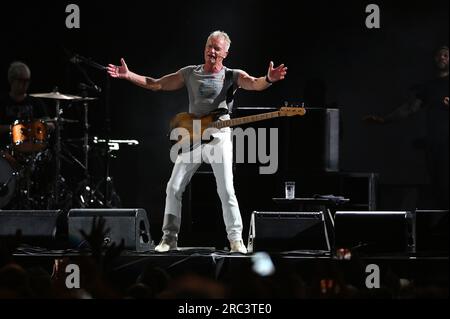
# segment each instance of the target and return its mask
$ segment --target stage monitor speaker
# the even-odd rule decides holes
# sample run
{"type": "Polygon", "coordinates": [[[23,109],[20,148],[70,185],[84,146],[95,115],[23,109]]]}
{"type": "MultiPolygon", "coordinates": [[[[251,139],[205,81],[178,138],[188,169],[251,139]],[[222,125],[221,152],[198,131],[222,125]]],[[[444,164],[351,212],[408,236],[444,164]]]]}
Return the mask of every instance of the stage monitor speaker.
{"type": "MultiPolygon", "coordinates": [[[[313,172],[339,172],[340,144],[340,110],[337,108],[313,107],[306,107],[306,116],[295,117],[283,117],[250,124],[240,125],[244,130],[249,127],[256,128],[254,127],[267,129],[274,128],[278,128],[279,170],[289,174],[301,174],[313,172]],[[306,172],[305,167],[308,168],[306,172]]],[[[267,107],[238,107],[233,111],[234,117],[243,117],[272,112],[279,110],[277,108],[267,107]]],[[[259,168],[260,164],[252,164],[247,162],[244,164],[239,164],[238,169],[245,169],[245,173],[259,172],[259,168]]],[[[259,132],[257,129],[256,134],[257,141],[259,132]]]]}
{"type": "Polygon", "coordinates": [[[449,252],[449,210],[415,210],[415,223],[416,245],[416,252],[433,255],[444,255],[448,256],[449,252]]]}
{"type": "Polygon", "coordinates": [[[125,249],[140,252],[148,251],[154,248],[150,232],[149,223],[145,209],[71,209],[68,214],[68,223],[69,243],[71,247],[80,248],[86,243],[80,231],[82,230],[88,234],[91,230],[93,223],[95,217],[105,219],[105,229],[110,229],[104,239],[104,244],[110,244],[114,243],[118,246],[123,238],[125,249]]]}
{"type": "Polygon", "coordinates": [[[309,172],[335,172],[339,171],[340,144],[340,113],[339,109],[331,108],[321,108],[307,107],[306,112],[307,116],[299,117],[290,117],[285,119],[286,124],[284,129],[283,139],[280,143],[280,147],[288,163],[288,172],[296,173],[306,173],[304,168],[307,167],[309,172]],[[302,147],[298,147],[298,138],[308,136],[308,138],[300,140],[302,147]],[[289,145],[285,145],[288,141],[289,145]]]}
{"type": "Polygon", "coordinates": [[[255,212],[252,213],[248,241],[248,248],[249,252],[262,251],[275,252],[298,251],[311,251],[330,252],[330,243],[323,213],[321,212],[255,212]]]}
{"type": "Polygon", "coordinates": [[[13,237],[19,230],[21,233],[21,244],[27,244],[32,246],[47,247],[52,247],[57,246],[56,241],[59,229],[60,218],[62,215],[60,210],[0,210],[0,239],[6,237],[13,237]]]}
{"type": "Polygon", "coordinates": [[[335,214],[335,249],[346,248],[355,252],[368,253],[406,253],[413,252],[415,244],[413,216],[411,212],[401,211],[337,211],[335,214]]]}

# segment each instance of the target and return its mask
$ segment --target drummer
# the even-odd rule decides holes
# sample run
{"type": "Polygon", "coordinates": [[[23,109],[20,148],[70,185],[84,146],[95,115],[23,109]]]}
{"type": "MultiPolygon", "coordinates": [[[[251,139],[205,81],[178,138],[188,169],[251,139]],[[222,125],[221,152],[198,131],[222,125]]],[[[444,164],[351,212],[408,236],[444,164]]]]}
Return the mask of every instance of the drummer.
{"type": "Polygon", "coordinates": [[[0,100],[0,148],[3,149],[10,143],[10,138],[9,134],[11,125],[17,120],[27,120],[48,118],[48,115],[46,107],[42,101],[27,94],[31,78],[31,73],[29,68],[25,63],[18,61],[11,63],[8,72],[8,79],[10,86],[9,94],[4,97],[0,100]]]}

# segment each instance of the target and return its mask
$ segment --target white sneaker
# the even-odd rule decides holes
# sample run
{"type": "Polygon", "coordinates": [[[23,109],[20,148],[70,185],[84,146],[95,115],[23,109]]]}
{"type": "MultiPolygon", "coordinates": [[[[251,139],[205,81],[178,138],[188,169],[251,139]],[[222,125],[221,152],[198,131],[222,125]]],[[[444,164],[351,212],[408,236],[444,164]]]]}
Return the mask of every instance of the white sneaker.
{"type": "Polygon", "coordinates": [[[247,254],[247,250],[242,240],[238,240],[236,241],[230,241],[230,246],[231,250],[230,251],[231,253],[238,252],[243,254],[247,254]]]}
{"type": "Polygon", "coordinates": [[[178,250],[177,245],[177,241],[175,240],[162,239],[160,243],[155,247],[155,251],[160,252],[166,252],[172,250],[178,250]]]}

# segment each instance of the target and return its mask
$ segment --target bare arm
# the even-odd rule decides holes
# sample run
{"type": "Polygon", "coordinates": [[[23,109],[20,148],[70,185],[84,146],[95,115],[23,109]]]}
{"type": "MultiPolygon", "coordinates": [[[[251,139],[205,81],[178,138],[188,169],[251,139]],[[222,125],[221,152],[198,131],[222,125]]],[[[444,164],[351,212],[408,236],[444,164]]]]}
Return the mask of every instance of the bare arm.
{"type": "Polygon", "coordinates": [[[167,91],[171,91],[181,89],[184,85],[184,80],[180,72],[178,72],[166,75],[159,79],[155,79],[150,77],[139,75],[133,72],[129,72],[129,77],[128,75],[127,80],[134,84],[153,91],[160,91],[158,90],[167,91]]]}
{"type": "Polygon", "coordinates": [[[282,64],[276,68],[273,68],[273,62],[270,62],[269,68],[266,76],[258,77],[258,78],[251,76],[247,73],[239,69],[238,86],[246,90],[262,91],[266,89],[273,83],[284,79],[286,75],[287,71],[287,67],[282,64]]]}
{"type": "Polygon", "coordinates": [[[117,66],[109,64],[107,68],[107,72],[114,78],[125,79],[138,86],[154,91],[171,91],[181,89],[184,85],[184,81],[183,77],[179,71],[164,76],[158,79],[137,74],[129,70],[126,63],[125,63],[124,59],[121,59],[121,66],[117,66]]]}
{"type": "Polygon", "coordinates": [[[385,124],[406,118],[412,114],[420,110],[423,103],[420,99],[415,98],[408,101],[401,105],[386,116],[372,115],[368,115],[363,118],[363,120],[369,123],[385,124]]]}
{"type": "Polygon", "coordinates": [[[393,111],[384,117],[385,122],[390,122],[405,118],[406,118],[412,114],[415,113],[420,110],[421,107],[423,102],[419,99],[415,98],[403,104],[393,111]]]}

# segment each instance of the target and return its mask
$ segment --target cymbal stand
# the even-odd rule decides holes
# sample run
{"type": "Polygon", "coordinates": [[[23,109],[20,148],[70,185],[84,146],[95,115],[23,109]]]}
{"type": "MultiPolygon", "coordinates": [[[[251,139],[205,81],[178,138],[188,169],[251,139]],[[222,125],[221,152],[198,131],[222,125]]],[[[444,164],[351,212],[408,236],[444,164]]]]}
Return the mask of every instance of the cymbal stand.
{"type": "MultiPolygon", "coordinates": [[[[63,189],[64,178],[61,175],[61,159],[64,158],[62,151],[61,131],[62,125],[62,116],[63,111],[61,107],[61,99],[55,99],[55,116],[56,116],[54,133],[55,139],[54,147],[55,167],[55,177],[53,188],[53,197],[50,204],[50,207],[55,208],[59,208],[62,204],[62,200],[65,195],[66,189],[63,189]]],[[[54,91],[56,92],[58,91],[57,86],[54,91]]]]}
{"type": "Polygon", "coordinates": [[[84,174],[86,179],[89,179],[89,133],[88,112],[88,101],[84,101],[83,105],[84,107],[84,124],[83,122],[84,132],[83,148],[84,156],[84,174]]]}
{"type": "MultiPolygon", "coordinates": [[[[76,65],[93,89],[94,88],[99,94],[101,91],[89,77],[84,69],[79,65],[82,63],[103,72],[105,77],[104,86],[104,107],[105,105],[104,116],[105,122],[104,133],[107,147],[109,144],[111,132],[110,103],[110,98],[111,88],[110,77],[106,71],[107,67],[94,61],[90,58],[87,58],[76,53],[73,57],[77,61],[76,65]]],[[[89,191],[91,197],[98,201],[103,207],[113,207],[117,201],[117,195],[114,190],[112,178],[110,175],[110,158],[113,157],[109,148],[106,149],[104,157],[105,166],[103,180],[93,189],[90,188],[85,190],[89,191]],[[103,195],[99,190],[100,185],[104,183],[103,195]],[[98,198],[104,198],[102,200],[98,198]]],[[[87,156],[89,148],[88,141],[87,129],[85,126],[84,147],[86,168],[87,166],[87,156]]],[[[87,116],[87,108],[84,115],[87,116]]],[[[89,176],[87,172],[85,176],[89,176]]],[[[87,123],[86,118],[84,123],[87,123]]]]}
{"type": "MultiPolygon", "coordinates": [[[[105,205],[95,194],[97,190],[96,187],[91,187],[91,177],[89,171],[89,153],[90,149],[89,140],[89,127],[88,114],[89,104],[86,99],[83,103],[83,157],[83,162],[82,166],[84,171],[84,179],[78,184],[77,191],[77,199],[79,200],[79,204],[82,208],[93,207],[101,207],[105,205]]],[[[87,93],[86,91],[83,91],[81,96],[86,97],[87,93]]]]}
{"type": "MultiPolygon", "coordinates": [[[[105,131],[106,139],[109,140],[111,131],[110,106],[110,79],[105,66],[98,63],[89,58],[76,54],[76,59],[91,67],[104,72],[105,78],[105,83],[104,81],[105,89],[104,95],[105,107],[105,131]]],[[[106,151],[104,161],[105,161],[104,184],[104,197],[103,205],[107,207],[112,207],[113,203],[113,198],[112,179],[110,175],[110,158],[111,156],[109,151],[106,151]]],[[[83,74],[87,80],[94,88],[98,88],[92,81],[88,76],[85,70],[77,63],[77,67],[83,74]]],[[[85,146],[87,150],[89,145],[86,145],[88,139],[88,135],[85,135],[85,146]]],[[[94,192],[98,192],[97,188],[94,192]]],[[[85,111],[85,116],[87,114],[85,111]]]]}
{"type": "MultiPolygon", "coordinates": [[[[109,148],[105,154],[105,189],[104,193],[105,197],[105,203],[107,207],[112,207],[112,198],[113,192],[112,183],[112,179],[110,175],[110,165],[111,151],[109,148]]],[[[111,131],[110,105],[110,78],[108,74],[109,73],[105,73],[106,78],[105,79],[106,92],[105,97],[105,130],[106,140],[108,144],[109,142],[111,131]]]]}
{"type": "Polygon", "coordinates": [[[54,193],[54,206],[56,207],[58,203],[59,194],[60,188],[60,182],[61,160],[61,130],[60,132],[61,126],[61,117],[60,100],[55,100],[56,107],[55,136],[55,157],[56,161],[55,164],[55,170],[54,193]]]}

